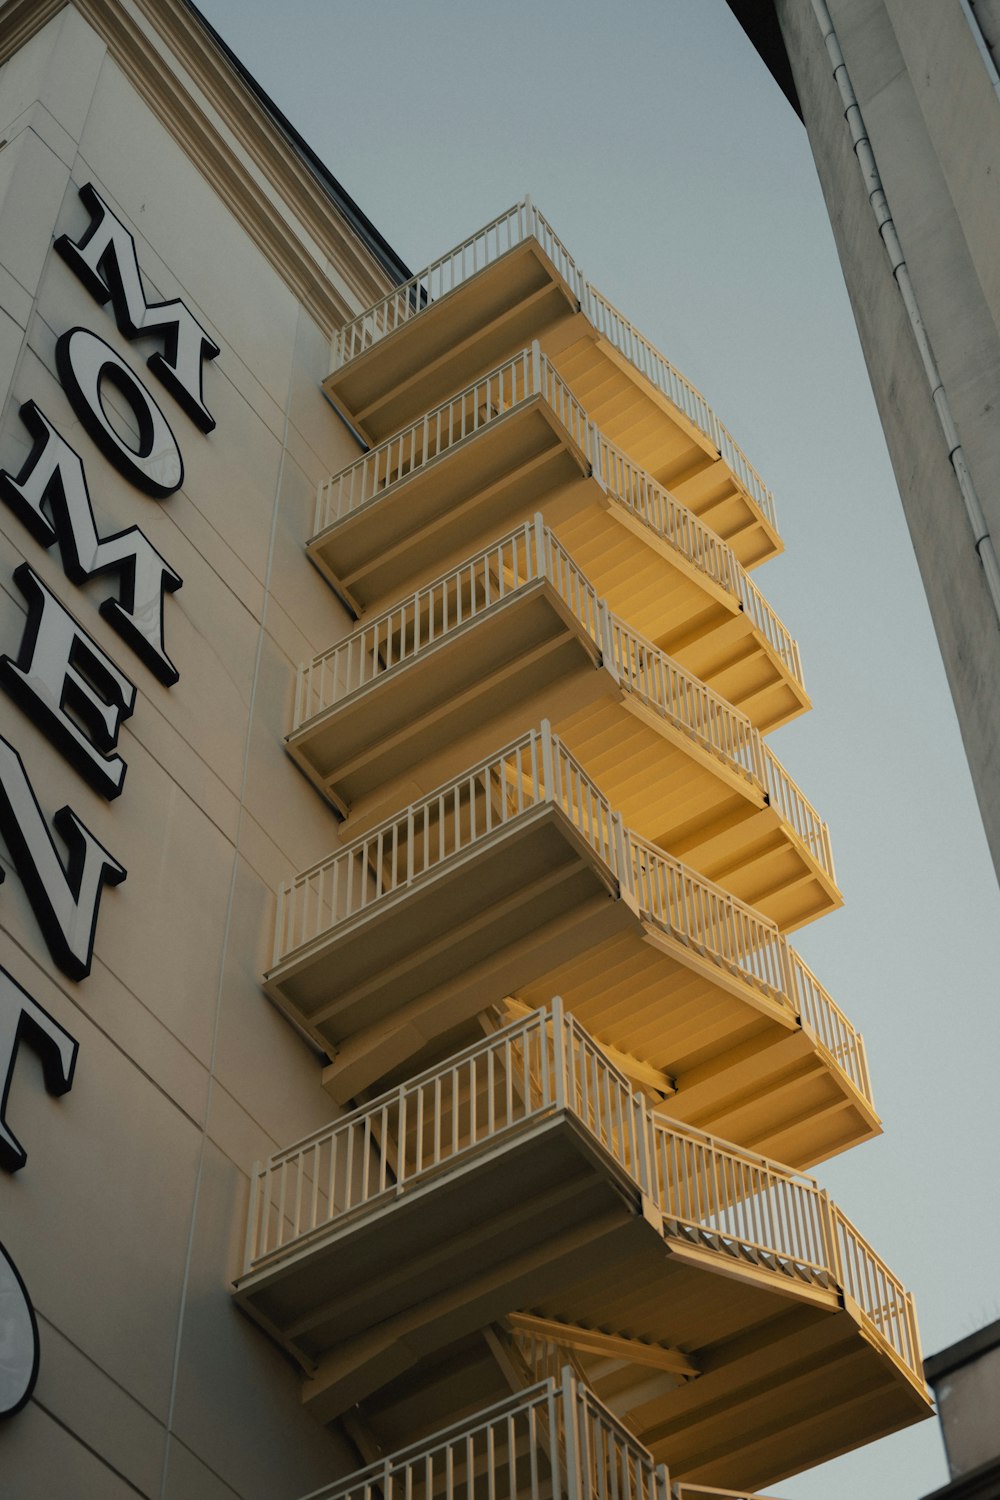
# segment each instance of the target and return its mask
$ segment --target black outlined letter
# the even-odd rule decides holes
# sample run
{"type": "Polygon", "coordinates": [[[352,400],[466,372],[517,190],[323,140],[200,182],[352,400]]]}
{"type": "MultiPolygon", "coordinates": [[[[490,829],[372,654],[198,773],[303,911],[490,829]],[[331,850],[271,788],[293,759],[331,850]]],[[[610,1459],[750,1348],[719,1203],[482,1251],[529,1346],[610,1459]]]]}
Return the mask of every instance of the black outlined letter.
{"type": "Polygon", "coordinates": [[[141,335],[163,333],[164,353],[154,352],[146,362],[196,424],[206,434],[217,425],[204,404],[202,382],[204,360],[214,360],[221,351],[180,298],[152,304],[146,300],[133,238],[90,182],[79,189],[80,196],[91,215],[91,222],[81,239],[75,242],[64,234],[55,241],[55,248],[101,305],[111,301],[117,325],[129,341],[141,335]]]}

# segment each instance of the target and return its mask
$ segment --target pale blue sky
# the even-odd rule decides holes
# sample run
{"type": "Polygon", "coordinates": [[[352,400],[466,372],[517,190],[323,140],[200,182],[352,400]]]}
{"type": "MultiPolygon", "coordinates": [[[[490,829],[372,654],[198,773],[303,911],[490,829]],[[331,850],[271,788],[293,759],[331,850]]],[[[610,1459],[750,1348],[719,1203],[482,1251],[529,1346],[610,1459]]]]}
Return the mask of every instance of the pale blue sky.
{"type": "MultiPolygon", "coordinates": [[[[1000,1135],[996,1072],[1000,1046],[995,959],[1000,903],[942,670],[803,129],[720,0],[327,0],[200,0],[202,11],[414,271],[529,192],[586,274],[704,392],[774,491],[787,552],[755,577],[799,642],[815,711],[774,736],[775,750],[829,822],[846,909],[795,935],[796,945],[865,1035],[885,1137],[819,1169],[818,1176],[917,1296],[925,1352],[933,1352],[1000,1314],[997,1263],[1000,1216],[994,1182],[1000,1135]]],[[[916,1500],[946,1479],[936,1423],[928,1423],[775,1488],[792,1500],[916,1500]]]]}

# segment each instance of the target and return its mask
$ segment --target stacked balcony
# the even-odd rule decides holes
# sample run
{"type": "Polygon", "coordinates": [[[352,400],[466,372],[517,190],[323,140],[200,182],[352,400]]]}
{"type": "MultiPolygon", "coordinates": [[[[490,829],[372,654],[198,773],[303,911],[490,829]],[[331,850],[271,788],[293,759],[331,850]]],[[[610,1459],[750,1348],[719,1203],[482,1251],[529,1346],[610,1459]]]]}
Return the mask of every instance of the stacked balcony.
{"type": "MultiPolygon", "coordinates": [[[[840,1451],[848,1434],[873,1433],[918,1417],[926,1405],[911,1301],[898,1281],[812,1179],[669,1118],[650,1104],[557,1000],[273,1157],[255,1179],[240,1301],[308,1370],[304,1399],[327,1421],[358,1405],[383,1443],[414,1422],[442,1420],[437,1383],[426,1374],[444,1361],[453,1377],[467,1367],[469,1389],[481,1389],[486,1327],[529,1344],[572,1358],[654,1456],[690,1482],[758,1485],[840,1451]]],[[[503,1392],[502,1364],[494,1362],[494,1392],[503,1392]]]]}
{"type": "Polygon", "coordinates": [[[536,343],[477,379],[319,487],[310,556],[355,614],[371,614],[459,563],[482,544],[540,509],[611,609],[627,613],[630,623],[752,718],[761,730],[770,730],[809,707],[796,643],[763,598],[733,549],[599,428],[536,343]]]}
{"type": "Polygon", "coordinates": [[[324,384],[328,395],[370,445],[396,432],[535,338],[613,442],[628,448],[639,468],[673,491],[681,503],[735,548],[742,561],[750,566],[780,551],[771,494],[704,398],[584,277],[541,213],[526,199],[344,327],[333,341],[333,371],[324,384]]]}
{"type": "Polygon", "coordinates": [[[703,398],[590,286],[540,214],[523,202],[340,331],[325,391],[370,450],[320,486],[308,555],[357,620],[357,627],[299,669],[287,751],[343,821],[339,847],[280,888],[267,994],[325,1053],[324,1085],[345,1115],[256,1169],[237,1301],[304,1369],[304,1399],[320,1421],[345,1420],[379,1451],[404,1450],[323,1495],[422,1490],[542,1498],[634,1490],[636,1500],[736,1499],[928,1414],[912,1302],[899,1281],[805,1170],[879,1132],[862,1039],[786,936],[840,904],[827,825],[763,737],[810,706],[796,644],[746,571],[781,550],[770,493],[703,398]]]}

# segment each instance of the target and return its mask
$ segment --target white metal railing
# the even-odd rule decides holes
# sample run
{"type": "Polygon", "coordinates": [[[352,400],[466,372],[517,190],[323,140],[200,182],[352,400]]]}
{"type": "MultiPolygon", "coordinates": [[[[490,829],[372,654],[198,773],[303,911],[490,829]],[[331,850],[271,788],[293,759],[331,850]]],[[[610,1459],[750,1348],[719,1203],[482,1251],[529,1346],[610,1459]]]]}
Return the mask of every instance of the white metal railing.
{"type": "Polygon", "coordinates": [[[834,1272],[827,1200],[814,1180],[769,1160],[654,1116],[652,1122],[652,1165],[659,1207],[669,1221],[694,1240],[762,1267],[826,1284],[834,1272]]]}
{"type": "Polygon", "coordinates": [[[798,683],[804,687],[804,682],[798,643],[792,636],[747,572],[740,567],[737,579],[737,591],[744,611],[798,683]]]}
{"type": "Polygon", "coordinates": [[[743,978],[747,983],[788,1004],[782,960],[782,942],[775,923],[629,829],[624,835],[632,885],[641,914],[679,942],[743,978]]]}
{"type": "Polygon", "coordinates": [[[378,903],[414,887],[451,859],[494,836],[499,830],[546,802],[560,807],[606,867],[614,868],[620,863],[614,847],[621,829],[606,799],[544,720],[540,730],[533,730],[282,885],[279,890],[273,961],[275,965],[378,903]]]}
{"type": "Polygon", "coordinates": [[[533,397],[544,397],[582,452],[588,452],[590,423],[587,414],[535,342],[382,443],[337,474],[323,480],[318,487],[313,533],[317,534],[361,508],[386,490],[533,397]]]}
{"type": "Polygon", "coordinates": [[[533,237],[579,300],[581,310],[598,333],[712,443],[732,473],[772,527],[776,527],[773,495],[699,391],[607,300],[585,278],[542,214],[526,198],[397,288],[334,334],[331,349],[332,366],[336,371],[525,240],[533,237]]]}
{"type": "Polygon", "coordinates": [[[570,1108],[634,1182],[646,1184],[646,1123],[643,1100],[557,998],[549,1010],[537,1010],[494,1034],[274,1156],[254,1172],[244,1272],[250,1273],[352,1216],[397,1197],[440,1172],[502,1143],[505,1138],[555,1109],[570,1108]]]}
{"type": "Polygon", "coordinates": [[[839,1284],[854,1301],[892,1349],[903,1366],[920,1380],[922,1368],[921,1352],[914,1305],[912,1296],[839,1208],[831,1203],[834,1245],[839,1284]]]}
{"type": "Polygon", "coordinates": [[[609,613],[608,620],[612,661],[622,683],[657,712],[698,739],[708,747],[764,785],[761,740],[747,716],[716,692],[631,628],[619,617],[609,613]]]}
{"type": "Polygon", "coordinates": [[[305,1500],[472,1500],[479,1495],[510,1500],[670,1500],[669,1474],[567,1366],[558,1378],[550,1378],[313,1493],[305,1500]]]}
{"type": "Polygon", "coordinates": [[[874,1102],[863,1038],[803,960],[779,932],[775,923],[627,828],[623,839],[631,864],[631,883],[642,916],[697,953],[740,975],[747,982],[788,1006],[811,1029],[836,1063],[870,1105],[874,1102]]]}
{"type": "Polygon", "coordinates": [[[811,1177],[656,1113],[556,997],[547,1009],[535,1011],[254,1167],[243,1269],[248,1275],[300,1251],[333,1228],[432,1181],[434,1177],[500,1145],[541,1118],[559,1110],[573,1113],[628,1179],[657,1205],[667,1234],[766,1271],[846,1291],[906,1368],[919,1377],[920,1354],[911,1299],[895,1276],[811,1177]]]}
{"type": "Polygon", "coordinates": [[[540,396],[547,401],[588,462],[603,491],[733,597],[789,673],[804,687],[798,644],[741,565],[726,542],[599,431],[536,343],[487,374],[335,475],[323,479],[318,486],[313,528],[314,537],[378,498],[388,487],[406,478],[529,399],[540,396]]]}
{"type": "Polygon", "coordinates": [[[368,622],[333,647],[298,668],[296,683],[294,730],[403,663],[412,660],[532,582],[546,578],[595,642],[600,644],[604,635],[601,606],[596,591],[538,515],[368,622]]]}
{"type": "Polygon", "coordinates": [[[872,1104],[872,1090],[864,1042],[862,1037],[798,953],[782,940],[786,956],[787,992],[797,1014],[813,1031],[826,1049],[868,1102],[872,1104]]]}
{"type": "Polygon", "coordinates": [[[769,745],[760,741],[764,784],[772,806],[787,825],[791,827],[816,862],[834,883],[836,879],[828,826],[775,756],[769,745]]]}
{"type": "Polygon", "coordinates": [[[715,582],[739,598],[739,579],[743,571],[730,546],[667,489],[634,463],[623,450],[614,444],[592,424],[589,457],[595,474],[608,495],[625,507],[662,539],[674,547],[715,582]]]}
{"type": "Polygon", "coordinates": [[[279,887],[272,964],[276,966],[382,901],[400,895],[454,857],[459,856],[546,801],[559,806],[589,844],[609,876],[635,899],[640,916],[688,948],[767,994],[808,1024],[834,1061],[870,1104],[872,1095],[863,1039],[770,919],[621,824],[607,800],[544,720],[542,725],[279,887]]]}

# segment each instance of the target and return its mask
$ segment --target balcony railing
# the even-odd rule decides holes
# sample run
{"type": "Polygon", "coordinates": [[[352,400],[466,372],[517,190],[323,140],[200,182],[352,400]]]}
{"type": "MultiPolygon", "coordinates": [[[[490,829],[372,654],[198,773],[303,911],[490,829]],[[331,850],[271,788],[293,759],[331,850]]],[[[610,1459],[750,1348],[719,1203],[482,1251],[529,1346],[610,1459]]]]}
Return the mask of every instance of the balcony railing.
{"type": "Polygon", "coordinates": [[[728,544],[600,433],[536,343],[488,374],[318,486],[313,532],[316,536],[379,497],[383,491],[535,396],[547,400],[589,464],[602,490],[735,599],[799,686],[804,685],[798,645],[736,558],[728,544]]]}
{"type": "Polygon", "coordinates": [[[670,1480],[665,1466],[659,1465],[591,1391],[566,1368],[560,1380],[545,1380],[471,1418],[391,1455],[312,1494],[306,1500],[460,1500],[480,1495],[518,1500],[670,1500],[670,1480]]]}
{"type": "Polygon", "coordinates": [[[400,895],[425,880],[449,860],[482,845],[507,826],[547,803],[559,806],[598,858],[610,869],[618,868],[622,860],[615,848],[622,829],[606,799],[546,724],[541,731],[532,731],[322,861],[280,887],[273,962],[275,966],[292,952],[312,943],[381,902],[400,895]]]}
{"type": "Polygon", "coordinates": [[[245,1271],[250,1272],[353,1215],[405,1193],[438,1173],[497,1145],[554,1109],[571,1108],[633,1181],[645,1180],[646,1125],[642,1101],[584,1030],[556,1001],[552,1013],[538,1010],[417,1077],[272,1158],[255,1177],[245,1271]]]}
{"type": "Polygon", "coordinates": [[[370,621],[329,650],[319,654],[297,670],[294,730],[401,664],[413,660],[535,580],[545,579],[550,583],[591,638],[600,645],[604,634],[599,596],[554,535],[537,516],[370,621]]]}
{"type": "Polygon", "coordinates": [[[828,826],[781,765],[768,745],[760,740],[764,782],[770,802],[784,822],[790,826],[816,862],[835,884],[836,879],[828,826]]]}
{"type": "Polygon", "coordinates": [[[732,473],[772,526],[777,528],[773,495],[700,392],[601,294],[588,282],[541,213],[526,198],[444,256],[434,262],[334,334],[332,345],[332,367],[337,370],[418,315],[424,308],[444,296],[529,238],[534,238],[563,280],[573,289],[583,312],[598,333],[711,442],[732,473]]]}
{"type": "Polygon", "coordinates": [[[786,957],[787,993],[797,1014],[811,1029],[865,1099],[872,1103],[872,1091],[865,1047],[862,1037],[798,953],[782,940],[786,957]]]}
{"type": "Polygon", "coordinates": [[[640,916],[675,940],[784,1005],[807,1022],[836,1063],[870,1104],[871,1092],[862,1039],[770,919],[623,826],[607,800],[544,720],[541,726],[282,885],[278,894],[273,966],[319,942],[365,912],[421,883],[448,861],[483,845],[501,830],[548,802],[561,810],[619,886],[635,900],[640,916]]]}
{"type": "Polygon", "coordinates": [[[557,998],[548,1010],[537,1011],[254,1167],[243,1274],[249,1275],[302,1248],[354,1217],[426,1185],[442,1172],[492,1150],[546,1116],[561,1111],[574,1115],[629,1181],[651,1199],[663,1217],[665,1235],[791,1280],[845,1290],[909,1372],[919,1379],[920,1358],[911,1297],[813,1178],[656,1113],[557,998]]]}
{"type": "Polygon", "coordinates": [[[777,999],[786,1000],[783,943],[774,923],[757,911],[630,830],[625,830],[624,840],[628,864],[623,883],[634,892],[641,916],[671,937],[730,972],[736,972],[745,982],[777,999]]]}

